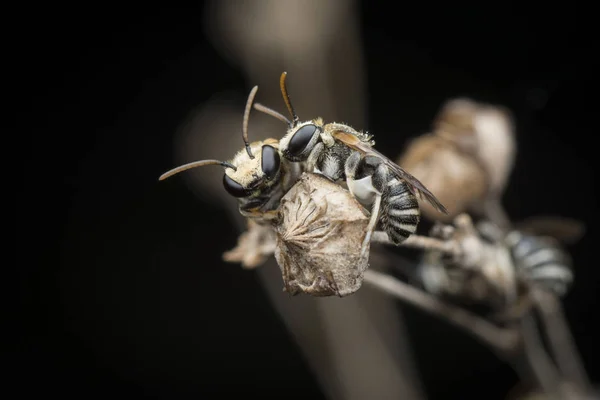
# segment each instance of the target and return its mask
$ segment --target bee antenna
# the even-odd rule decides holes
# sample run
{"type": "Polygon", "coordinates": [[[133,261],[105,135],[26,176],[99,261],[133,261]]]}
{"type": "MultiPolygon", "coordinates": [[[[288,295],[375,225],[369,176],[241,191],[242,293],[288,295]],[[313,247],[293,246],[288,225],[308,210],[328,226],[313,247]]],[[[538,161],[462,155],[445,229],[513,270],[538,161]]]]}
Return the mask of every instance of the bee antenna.
{"type": "Polygon", "coordinates": [[[287,72],[283,72],[280,78],[280,87],[284,100],[289,112],[293,119],[293,125],[291,126],[296,126],[299,121],[299,119],[295,112],[290,99],[289,95],[287,91],[285,80],[286,80],[287,72]]]}
{"type": "Polygon", "coordinates": [[[283,115],[278,112],[259,103],[255,103],[254,106],[255,109],[278,119],[287,124],[290,128],[293,127],[292,122],[283,115]]]}
{"type": "Polygon", "coordinates": [[[180,172],[193,168],[208,165],[220,165],[226,168],[230,168],[237,172],[236,167],[228,162],[223,162],[223,161],[208,159],[210,160],[205,160],[197,161],[182,165],[173,169],[168,171],[159,177],[160,182],[161,181],[180,172]]]}
{"type": "Polygon", "coordinates": [[[248,126],[249,116],[252,106],[255,97],[259,86],[254,86],[250,93],[247,101],[243,119],[242,135],[246,150],[250,158],[254,160],[254,155],[252,154],[248,138],[248,126]]]}

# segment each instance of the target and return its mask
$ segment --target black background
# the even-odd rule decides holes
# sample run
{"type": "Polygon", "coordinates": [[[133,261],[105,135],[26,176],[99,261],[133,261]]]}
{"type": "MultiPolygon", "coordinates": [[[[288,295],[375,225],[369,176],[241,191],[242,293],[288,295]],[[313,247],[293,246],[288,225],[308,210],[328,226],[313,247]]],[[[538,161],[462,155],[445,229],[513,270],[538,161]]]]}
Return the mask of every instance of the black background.
{"type": "MultiPolygon", "coordinates": [[[[20,145],[14,167],[20,174],[17,208],[17,262],[11,265],[21,273],[15,363],[12,368],[22,395],[38,392],[70,398],[102,398],[122,394],[130,398],[201,398],[241,393],[271,398],[290,390],[290,396],[322,398],[313,377],[264,294],[254,273],[220,261],[220,255],[237,240],[225,211],[202,202],[177,180],[159,186],[155,178],[175,164],[172,147],[173,132],[191,109],[218,91],[233,90],[245,96],[249,89],[240,72],[223,60],[203,36],[201,3],[194,8],[170,9],[146,6],[132,10],[102,6],[35,8],[14,13],[9,67],[15,67],[8,79],[19,89],[15,104],[20,145]],[[191,67],[198,59],[203,60],[201,72],[191,67]]],[[[566,312],[591,377],[599,381],[597,310],[598,265],[594,260],[597,240],[595,178],[592,167],[598,121],[590,87],[595,77],[591,25],[585,23],[585,11],[572,2],[528,10],[500,4],[459,7],[453,4],[384,8],[371,1],[361,4],[361,18],[368,77],[369,131],[376,135],[397,126],[407,135],[377,135],[378,146],[400,149],[408,137],[426,131],[437,108],[448,97],[463,95],[508,106],[516,115],[520,155],[504,203],[514,220],[536,214],[555,213],[587,221],[588,235],[572,248],[577,268],[577,284],[565,300],[566,312]],[[412,85],[391,90],[393,73],[411,74],[412,85]],[[396,50],[400,45],[412,49],[411,58],[396,50]]],[[[431,398],[500,398],[515,382],[514,374],[484,349],[457,332],[409,308],[408,318],[420,369],[431,398]],[[479,365],[455,376],[450,371],[461,364],[462,353],[481,353],[479,365]],[[499,389],[490,395],[491,384],[499,389]]]]}

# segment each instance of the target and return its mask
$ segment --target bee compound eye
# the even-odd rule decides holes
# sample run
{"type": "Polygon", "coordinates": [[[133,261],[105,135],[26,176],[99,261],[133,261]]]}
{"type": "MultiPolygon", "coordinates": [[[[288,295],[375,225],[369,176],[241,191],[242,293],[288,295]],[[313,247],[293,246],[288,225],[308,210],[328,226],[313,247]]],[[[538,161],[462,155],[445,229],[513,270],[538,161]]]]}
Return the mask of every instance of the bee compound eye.
{"type": "Polygon", "coordinates": [[[317,133],[317,129],[316,125],[309,124],[303,126],[295,132],[289,142],[287,150],[291,155],[295,156],[299,155],[304,152],[306,148],[315,134],[317,133]]]}
{"type": "Polygon", "coordinates": [[[279,170],[280,166],[280,157],[278,151],[274,147],[267,145],[262,146],[261,169],[269,179],[274,178],[279,170]]]}
{"type": "Polygon", "coordinates": [[[228,193],[234,197],[240,198],[248,195],[248,191],[244,187],[234,180],[230,178],[227,174],[224,174],[223,183],[224,187],[228,193]]]}

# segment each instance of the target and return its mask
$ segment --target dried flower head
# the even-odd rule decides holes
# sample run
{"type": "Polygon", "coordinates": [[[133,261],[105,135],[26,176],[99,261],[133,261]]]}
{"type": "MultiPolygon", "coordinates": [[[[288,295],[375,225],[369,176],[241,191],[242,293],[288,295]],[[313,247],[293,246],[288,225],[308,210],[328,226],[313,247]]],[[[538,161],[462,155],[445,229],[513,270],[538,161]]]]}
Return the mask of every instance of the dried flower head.
{"type": "Polygon", "coordinates": [[[368,266],[368,250],[361,258],[361,247],[365,238],[369,221],[369,215],[345,188],[320,175],[309,173],[303,174],[301,178],[282,199],[279,210],[279,217],[274,224],[276,235],[275,257],[281,269],[285,290],[292,295],[304,293],[316,296],[345,296],[356,292],[362,285],[364,271],[368,266]]]}

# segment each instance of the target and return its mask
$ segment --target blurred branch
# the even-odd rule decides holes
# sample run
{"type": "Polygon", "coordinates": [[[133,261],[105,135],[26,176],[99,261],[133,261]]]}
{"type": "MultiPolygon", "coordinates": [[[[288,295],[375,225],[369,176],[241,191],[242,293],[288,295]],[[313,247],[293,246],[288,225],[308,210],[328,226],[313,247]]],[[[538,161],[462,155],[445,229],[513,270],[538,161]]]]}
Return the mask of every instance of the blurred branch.
{"type": "Polygon", "coordinates": [[[560,332],[553,345],[553,351],[559,349],[567,359],[557,362],[564,367],[568,367],[575,370],[568,372],[575,377],[568,376],[566,381],[547,353],[531,313],[527,313],[514,328],[501,328],[461,308],[440,300],[389,275],[369,269],[364,273],[364,281],[373,287],[421,310],[448,322],[460,328],[490,348],[503,359],[511,364],[524,381],[528,381],[530,372],[549,399],[583,399],[586,393],[591,393],[591,387],[585,378],[584,369],[578,370],[580,366],[571,359],[576,353],[568,354],[570,343],[564,342],[564,326],[554,325],[560,332]],[[519,360],[525,360],[526,364],[522,365],[519,360]]]}
{"type": "Polygon", "coordinates": [[[560,392],[560,376],[552,361],[545,350],[537,332],[534,320],[532,315],[529,313],[521,318],[520,325],[521,334],[523,339],[523,351],[528,364],[532,371],[539,385],[547,395],[554,399],[560,392]]]}
{"type": "Polygon", "coordinates": [[[562,306],[554,294],[535,288],[532,291],[532,295],[536,309],[539,311],[539,316],[547,336],[549,346],[559,368],[564,376],[570,381],[587,392],[591,390],[592,387],[584,368],[572,336],[568,328],[567,322],[563,315],[562,306]]]}
{"type": "MultiPolygon", "coordinates": [[[[442,319],[452,323],[491,347],[500,357],[511,363],[524,381],[534,380],[550,398],[578,399],[587,393],[591,393],[591,386],[562,313],[561,305],[555,294],[537,287],[535,282],[516,277],[525,290],[519,297],[509,298],[500,315],[505,316],[491,321],[505,321],[505,327],[500,327],[464,310],[410,286],[392,277],[369,270],[365,274],[365,280],[379,289],[442,319]],[[533,312],[538,309],[542,325],[537,327],[533,312]],[[551,357],[541,336],[542,332],[546,334],[549,348],[555,359],[551,357]]],[[[437,237],[411,236],[399,246],[420,248],[426,251],[440,252],[450,256],[455,267],[476,272],[492,283],[498,276],[494,274],[486,274],[486,265],[504,265],[498,260],[499,253],[491,251],[495,248],[483,244],[468,215],[462,213],[454,220],[454,226],[438,224],[432,231],[437,237]]],[[[375,232],[372,240],[383,244],[394,245],[385,232],[375,232]]],[[[469,284],[461,281],[462,286],[469,284]]]]}
{"type": "Polygon", "coordinates": [[[519,336],[516,331],[497,327],[485,320],[460,308],[439,300],[397,279],[385,274],[371,270],[366,270],[364,277],[364,281],[378,289],[422,310],[445,320],[465,330],[484,343],[496,350],[507,354],[515,351],[519,343],[519,336]]]}

